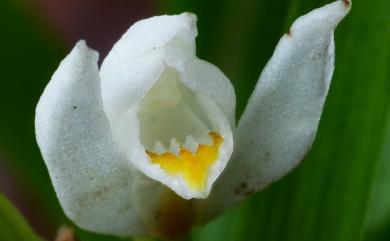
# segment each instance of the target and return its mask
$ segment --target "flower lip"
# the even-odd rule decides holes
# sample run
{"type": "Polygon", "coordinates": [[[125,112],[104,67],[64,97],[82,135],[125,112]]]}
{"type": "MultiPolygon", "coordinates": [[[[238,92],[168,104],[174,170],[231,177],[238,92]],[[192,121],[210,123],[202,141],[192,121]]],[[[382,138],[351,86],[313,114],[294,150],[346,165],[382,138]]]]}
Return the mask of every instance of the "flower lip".
{"type": "Polygon", "coordinates": [[[229,123],[211,98],[201,93],[197,93],[189,88],[181,81],[182,77],[174,68],[165,64],[163,71],[144,97],[137,103],[135,108],[129,108],[136,112],[132,120],[138,122],[138,134],[132,132],[130,144],[126,151],[130,160],[134,160],[133,164],[148,176],[168,186],[181,196],[187,199],[192,198],[206,198],[212,185],[224,168],[232,151],[232,136],[229,123]]]}
{"type": "MultiPolygon", "coordinates": [[[[191,189],[200,190],[205,189],[210,166],[218,159],[219,148],[223,142],[223,138],[216,132],[210,132],[209,136],[212,140],[212,144],[207,144],[191,143],[191,150],[187,146],[189,146],[188,141],[186,141],[187,147],[181,144],[177,151],[167,151],[162,152],[161,154],[147,150],[146,152],[152,163],[158,164],[165,171],[169,174],[180,176],[187,184],[191,189]]],[[[191,136],[186,139],[190,139],[191,136]]]]}
{"type": "Polygon", "coordinates": [[[195,54],[195,38],[197,34],[196,21],[196,15],[188,13],[184,13],[179,15],[154,17],[138,22],[131,27],[115,45],[103,63],[100,73],[102,80],[101,86],[104,109],[109,120],[113,136],[121,152],[125,154],[130,164],[147,176],[164,184],[184,198],[206,198],[211,189],[211,185],[218,177],[226,165],[232,152],[233,144],[231,129],[235,124],[235,97],[234,90],[230,82],[218,68],[207,62],[197,58],[195,54]],[[158,164],[152,163],[145,150],[154,151],[156,147],[169,146],[173,138],[193,152],[197,150],[192,139],[201,144],[211,144],[212,140],[207,136],[211,132],[216,132],[225,140],[219,148],[218,158],[208,170],[208,177],[204,190],[191,190],[181,177],[169,175],[158,164]],[[173,73],[172,77],[176,81],[169,81],[169,77],[165,84],[158,83],[168,72],[173,73]],[[163,86],[153,98],[146,98],[158,85],[163,86]],[[157,123],[151,120],[158,119],[157,123]]]}

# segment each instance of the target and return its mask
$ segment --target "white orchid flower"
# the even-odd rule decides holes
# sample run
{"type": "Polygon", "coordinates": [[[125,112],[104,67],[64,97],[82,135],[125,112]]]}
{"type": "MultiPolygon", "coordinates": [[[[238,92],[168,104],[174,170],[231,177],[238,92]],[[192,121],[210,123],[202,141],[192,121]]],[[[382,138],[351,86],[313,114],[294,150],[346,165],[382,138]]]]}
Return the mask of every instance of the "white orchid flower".
{"type": "Polygon", "coordinates": [[[262,189],[297,166],[309,149],[314,139],[333,73],[335,52],[333,36],[335,27],[349,11],[352,2],[346,0],[339,0],[300,17],[292,26],[290,32],[282,37],[272,57],[263,71],[245,110],[237,125],[235,121],[235,93],[230,81],[216,66],[195,57],[196,15],[188,13],[171,16],[160,16],[142,20],[134,24],[115,45],[99,69],[97,64],[98,54],[81,41],[62,62],[46,88],[37,106],[35,123],[37,140],[59,200],[67,216],[80,227],[95,232],[129,237],[152,236],[175,237],[186,233],[192,225],[204,223],[246,197],[262,189]]]}

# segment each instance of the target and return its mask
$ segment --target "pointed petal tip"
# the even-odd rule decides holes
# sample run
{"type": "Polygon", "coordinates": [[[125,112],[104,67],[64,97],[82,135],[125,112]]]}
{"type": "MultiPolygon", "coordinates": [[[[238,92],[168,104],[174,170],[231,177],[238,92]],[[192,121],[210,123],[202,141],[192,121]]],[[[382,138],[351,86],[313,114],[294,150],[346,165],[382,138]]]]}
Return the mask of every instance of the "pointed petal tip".
{"type": "Polygon", "coordinates": [[[288,38],[292,38],[296,37],[297,33],[306,39],[309,36],[305,36],[316,28],[316,32],[320,33],[333,32],[336,27],[344,18],[349,12],[351,8],[352,4],[352,0],[338,0],[334,2],[314,10],[305,15],[302,16],[295,21],[286,35],[288,38]]]}
{"type": "Polygon", "coordinates": [[[352,0],[337,0],[337,1],[324,6],[323,8],[319,8],[318,10],[323,10],[323,14],[328,16],[335,20],[335,25],[337,25],[349,12],[351,8],[352,4],[352,0]]]}
{"type": "Polygon", "coordinates": [[[196,23],[198,19],[196,14],[191,12],[184,12],[181,14],[180,15],[185,17],[192,22],[196,23]]]}
{"type": "Polygon", "coordinates": [[[352,0],[342,0],[344,4],[344,6],[350,9],[352,5],[352,0]]]}
{"type": "Polygon", "coordinates": [[[75,46],[79,48],[88,48],[87,45],[86,41],[83,39],[82,39],[78,41],[75,46]]]}
{"type": "Polygon", "coordinates": [[[82,39],[76,43],[74,48],[73,49],[71,53],[87,55],[91,55],[92,58],[97,62],[99,58],[99,53],[95,50],[89,47],[87,44],[86,40],[82,39]]]}
{"type": "Polygon", "coordinates": [[[197,34],[197,22],[198,20],[197,15],[191,12],[184,12],[179,15],[179,16],[183,17],[185,20],[188,27],[189,30],[190,28],[190,31],[195,33],[195,37],[197,34]]]}

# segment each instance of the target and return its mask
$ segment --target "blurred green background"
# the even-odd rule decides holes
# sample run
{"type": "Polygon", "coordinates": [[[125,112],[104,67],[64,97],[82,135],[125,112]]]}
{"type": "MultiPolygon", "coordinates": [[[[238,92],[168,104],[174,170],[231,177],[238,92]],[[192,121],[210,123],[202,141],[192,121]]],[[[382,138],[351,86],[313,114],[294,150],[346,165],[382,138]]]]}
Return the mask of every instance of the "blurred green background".
{"type": "MultiPolygon", "coordinates": [[[[297,17],[330,1],[322,0],[228,0],[220,1],[198,0],[149,0],[145,1],[115,0],[0,0],[0,193],[0,228],[0,241],[29,240],[53,240],[58,229],[62,224],[73,225],[65,217],[58,203],[47,172],[35,141],[34,130],[34,110],[40,95],[60,61],[69,51],[77,40],[83,38],[104,57],[112,45],[130,25],[139,19],[163,13],[174,14],[190,10],[198,15],[199,35],[197,39],[197,56],[218,65],[234,84],[237,96],[237,115],[240,115],[264,65],[271,55],[278,40],[297,17]]],[[[336,31],[336,68],[332,84],[315,144],[303,163],[292,173],[263,192],[256,195],[204,227],[194,228],[190,239],[198,241],[214,240],[305,241],[386,241],[390,240],[390,16],[390,0],[354,0],[352,10],[336,31]]],[[[117,238],[93,234],[76,229],[80,241],[104,240],[109,241],[122,240],[117,238]]]]}

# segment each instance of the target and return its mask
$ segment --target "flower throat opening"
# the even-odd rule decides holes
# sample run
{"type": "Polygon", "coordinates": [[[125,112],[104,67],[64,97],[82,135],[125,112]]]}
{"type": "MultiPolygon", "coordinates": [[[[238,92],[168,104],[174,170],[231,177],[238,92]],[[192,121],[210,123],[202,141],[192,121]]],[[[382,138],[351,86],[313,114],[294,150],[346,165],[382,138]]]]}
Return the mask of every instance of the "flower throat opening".
{"type": "Polygon", "coordinates": [[[140,103],[138,114],[140,126],[140,138],[146,153],[152,163],[158,164],[168,174],[182,178],[191,189],[198,190],[203,190],[206,186],[211,166],[218,160],[219,149],[223,143],[223,138],[217,131],[213,130],[213,120],[210,120],[210,113],[206,113],[202,105],[208,102],[198,100],[203,97],[198,95],[191,90],[181,81],[178,73],[172,68],[166,67],[160,77],[155,84],[143,98],[140,103]]]}

